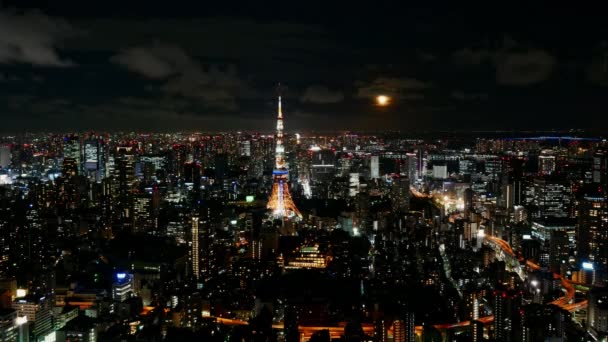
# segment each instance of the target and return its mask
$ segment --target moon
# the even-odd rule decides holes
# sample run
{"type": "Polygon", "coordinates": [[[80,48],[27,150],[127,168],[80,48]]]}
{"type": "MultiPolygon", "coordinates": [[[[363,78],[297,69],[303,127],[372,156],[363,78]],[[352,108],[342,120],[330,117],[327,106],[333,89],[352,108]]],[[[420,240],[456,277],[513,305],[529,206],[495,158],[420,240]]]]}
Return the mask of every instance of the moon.
{"type": "Polygon", "coordinates": [[[390,104],[391,99],[389,96],[383,95],[380,95],[376,96],[376,104],[380,106],[386,106],[389,104],[390,104]]]}

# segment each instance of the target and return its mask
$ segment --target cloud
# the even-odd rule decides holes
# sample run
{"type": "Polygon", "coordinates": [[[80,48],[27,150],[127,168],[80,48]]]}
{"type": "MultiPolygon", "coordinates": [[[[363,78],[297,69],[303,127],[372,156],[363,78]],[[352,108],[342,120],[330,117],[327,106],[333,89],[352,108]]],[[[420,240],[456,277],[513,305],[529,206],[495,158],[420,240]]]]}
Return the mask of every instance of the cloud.
{"type": "Polygon", "coordinates": [[[461,101],[468,101],[487,100],[488,98],[488,94],[486,93],[468,93],[461,90],[455,90],[450,93],[450,97],[453,99],[461,101]]]}
{"type": "Polygon", "coordinates": [[[431,87],[430,83],[425,82],[412,78],[395,78],[379,77],[370,82],[357,82],[358,88],[357,95],[358,97],[369,98],[377,96],[379,94],[389,95],[395,98],[408,99],[419,99],[423,97],[422,91],[431,87]]]}
{"type": "Polygon", "coordinates": [[[476,50],[469,48],[465,48],[456,51],[451,55],[455,63],[463,65],[478,65],[490,59],[493,55],[491,52],[485,49],[476,49],[476,50]]]}
{"type": "Polygon", "coordinates": [[[322,104],[336,103],[344,101],[344,94],[339,91],[332,91],[325,86],[315,85],[306,88],[303,94],[300,98],[300,102],[304,102],[322,104]]]}
{"type": "Polygon", "coordinates": [[[165,81],[159,89],[167,95],[194,99],[200,101],[205,107],[233,111],[238,109],[238,98],[250,96],[254,92],[247,82],[241,79],[233,65],[229,65],[222,68],[216,65],[207,66],[205,67],[179,47],[168,45],[157,44],[151,47],[136,47],[124,50],[112,57],[111,61],[147,78],[165,81]]]}
{"type": "Polygon", "coordinates": [[[56,48],[60,41],[74,34],[75,30],[64,20],[49,17],[37,11],[33,11],[24,13],[19,13],[12,11],[4,11],[0,10],[0,63],[24,63],[41,66],[48,66],[61,67],[73,65],[73,62],[67,59],[61,58],[57,52],[56,48]]]}
{"type": "Polygon", "coordinates": [[[586,69],[587,76],[587,80],[594,84],[604,86],[608,86],[608,42],[604,41],[599,44],[597,51],[595,53],[590,65],[586,69]]]}
{"type": "Polygon", "coordinates": [[[496,58],[496,80],[498,84],[507,85],[520,86],[533,84],[541,82],[549,78],[553,71],[556,64],[555,57],[543,50],[537,49],[531,49],[526,51],[508,52],[499,54],[496,58]]]}
{"type": "Polygon", "coordinates": [[[194,62],[181,48],[173,46],[157,44],[151,47],[137,47],[126,49],[111,58],[111,61],[124,67],[133,72],[152,79],[164,79],[175,74],[184,72],[188,69],[196,67],[194,62]]]}
{"type": "Polygon", "coordinates": [[[517,86],[522,86],[534,84],[544,81],[550,77],[556,65],[556,58],[548,52],[542,49],[536,48],[524,48],[520,47],[513,40],[506,38],[502,48],[492,51],[484,48],[478,49],[466,48],[455,51],[452,55],[452,59],[456,64],[465,65],[479,65],[483,63],[491,63],[495,68],[495,78],[497,83],[502,85],[517,86]]]}

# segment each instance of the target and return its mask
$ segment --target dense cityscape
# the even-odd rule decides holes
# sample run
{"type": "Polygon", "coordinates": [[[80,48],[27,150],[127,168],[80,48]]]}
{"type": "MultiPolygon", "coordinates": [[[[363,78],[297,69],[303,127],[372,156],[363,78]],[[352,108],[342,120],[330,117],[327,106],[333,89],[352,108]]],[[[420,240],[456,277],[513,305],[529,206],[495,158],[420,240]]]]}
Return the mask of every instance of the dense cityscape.
{"type": "Polygon", "coordinates": [[[431,5],[398,1],[352,2],[328,1],[164,1],[0,0],[0,342],[217,342],[509,342],[608,341],[608,55],[608,27],[602,6],[547,6],[543,4],[450,3],[431,5]]]}
{"type": "Polygon", "coordinates": [[[368,134],[304,134],[284,132],[281,96],[277,98],[276,133],[158,134],[126,133],[23,134],[3,137],[0,147],[0,224],[2,341],[171,341],[182,340],[229,341],[520,341],[605,339],[608,331],[608,217],[606,140],[562,135],[482,138],[467,136],[409,138],[398,133],[368,134]]]}

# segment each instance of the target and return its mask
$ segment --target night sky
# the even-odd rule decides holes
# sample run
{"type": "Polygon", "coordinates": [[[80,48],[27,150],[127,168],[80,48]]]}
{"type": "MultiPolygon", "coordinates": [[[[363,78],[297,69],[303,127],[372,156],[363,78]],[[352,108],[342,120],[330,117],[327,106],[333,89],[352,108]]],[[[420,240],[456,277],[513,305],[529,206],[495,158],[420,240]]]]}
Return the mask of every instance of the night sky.
{"type": "Polygon", "coordinates": [[[244,2],[214,1],[48,1],[5,1],[0,4],[0,131],[13,132],[48,130],[124,130],[159,131],[272,130],[274,126],[276,83],[285,84],[284,107],[287,131],[334,130],[444,130],[608,128],[608,27],[605,8],[501,7],[496,4],[430,8],[405,6],[400,2],[382,2],[302,1],[250,1],[244,2]],[[394,97],[390,107],[376,107],[372,99],[379,93],[394,97]]]}

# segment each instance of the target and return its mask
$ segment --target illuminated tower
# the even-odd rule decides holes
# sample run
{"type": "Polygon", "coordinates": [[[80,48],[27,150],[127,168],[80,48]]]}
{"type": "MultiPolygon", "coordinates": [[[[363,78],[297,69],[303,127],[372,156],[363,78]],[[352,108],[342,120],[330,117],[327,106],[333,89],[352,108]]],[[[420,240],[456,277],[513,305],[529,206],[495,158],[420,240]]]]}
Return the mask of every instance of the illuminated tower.
{"type": "Polygon", "coordinates": [[[300,219],[301,215],[299,211],[296,207],[290,195],[288,184],[288,172],[285,160],[285,152],[283,144],[283,117],[281,105],[281,95],[278,98],[278,110],[277,123],[276,142],[275,157],[276,161],[275,168],[273,172],[273,185],[271,195],[268,202],[267,207],[271,211],[271,215],[276,219],[293,218],[300,219]]]}

